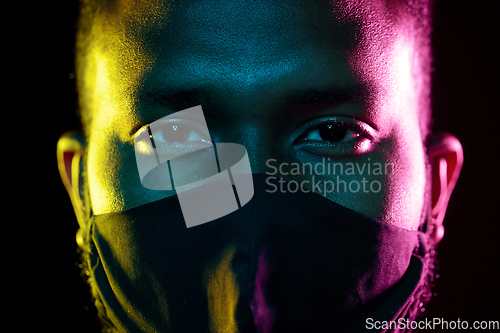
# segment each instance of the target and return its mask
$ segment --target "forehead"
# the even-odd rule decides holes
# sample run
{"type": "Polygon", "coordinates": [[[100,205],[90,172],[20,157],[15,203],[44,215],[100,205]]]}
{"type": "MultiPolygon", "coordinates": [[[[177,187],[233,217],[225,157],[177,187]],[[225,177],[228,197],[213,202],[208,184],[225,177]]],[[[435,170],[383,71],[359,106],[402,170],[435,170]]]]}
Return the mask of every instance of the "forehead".
{"type": "Polygon", "coordinates": [[[395,14],[401,15],[405,9],[404,2],[400,0],[292,0],[287,1],[269,0],[257,0],[253,1],[245,0],[237,1],[221,0],[101,0],[94,0],[100,4],[97,14],[106,19],[106,24],[133,25],[137,28],[150,26],[160,23],[167,24],[176,19],[186,19],[191,21],[196,20],[202,24],[208,22],[221,24],[228,23],[234,26],[252,26],[256,23],[263,23],[263,21],[276,22],[281,20],[299,22],[305,22],[309,19],[309,24],[321,24],[322,22],[316,20],[334,17],[333,21],[364,23],[365,28],[374,28],[373,23],[377,21],[388,21],[396,19],[395,14]]]}
{"type": "Polygon", "coordinates": [[[394,39],[396,35],[393,23],[397,17],[398,6],[383,0],[367,1],[362,2],[349,0],[333,1],[322,0],[304,1],[215,1],[211,0],[149,1],[116,0],[105,6],[98,18],[94,36],[100,50],[112,51],[114,57],[120,57],[122,61],[157,60],[159,56],[165,58],[177,58],[188,55],[219,61],[227,57],[268,62],[291,53],[324,52],[340,52],[361,47],[373,49],[394,39]]]}
{"type": "Polygon", "coordinates": [[[108,108],[133,111],[120,118],[129,117],[129,123],[139,123],[136,110],[127,108],[142,91],[202,88],[223,99],[224,106],[242,100],[241,95],[262,105],[268,100],[277,100],[276,96],[296,90],[328,89],[334,86],[367,86],[387,100],[411,80],[411,48],[407,47],[407,32],[397,24],[399,7],[389,0],[359,1],[342,0],[338,1],[317,0],[311,1],[215,1],[211,0],[165,1],[140,1],[118,0],[101,10],[94,27],[94,40],[83,82],[89,89],[91,103],[102,103],[91,108],[102,114],[108,108]]]}

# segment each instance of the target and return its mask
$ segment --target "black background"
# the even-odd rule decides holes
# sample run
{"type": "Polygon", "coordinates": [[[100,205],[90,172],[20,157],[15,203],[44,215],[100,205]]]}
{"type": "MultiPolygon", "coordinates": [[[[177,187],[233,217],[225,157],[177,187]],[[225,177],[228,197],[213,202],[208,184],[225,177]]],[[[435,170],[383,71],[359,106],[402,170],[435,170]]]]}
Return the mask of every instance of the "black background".
{"type": "MultiPolygon", "coordinates": [[[[435,73],[433,81],[434,131],[446,131],[455,134],[463,143],[465,162],[461,176],[450,202],[445,222],[446,232],[438,251],[440,266],[434,297],[421,318],[441,318],[450,321],[500,320],[500,274],[498,257],[500,253],[500,220],[497,213],[500,185],[498,181],[500,120],[499,47],[499,2],[495,1],[437,0],[435,11],[434,36],[435,73]]],[[[12,104],[23,106],[13,114],[17,136],[29,140],[21,154],[24,162],[20,172],[28,178],[29,186],[23,188],[19,196],[30,198],[31,205],[19,206],[26,218],[16,219],[20,236],[29,230],[34,237],[12,242],[21,257],[16,261],[20,268],[14,271],[13,280],[23,277],[20,295],[11,307],[14,312],[22,315],[23,319],[17,322],[20,328],[33,324],[39,329],[45,328],[53,332],[66,332],[89,333],[100,332],[87,285],[81,280],[75,238],[77,223],[68,197],[58,175],[56,159],[56,145],[58,137],[67,130],[78,128],[75,85],[69,74],[74,72],[73,53],[77,1],[62,1],[56,5],[44,4],[32,9],[33,17],[20,17],[14,29],[20,33],[21,49],[26,57],[20,57],[15,83],[8,88],[21,93],[12,104]],[[23,119],[22,110],[33,117],[23,119]],[[26,248],[31,254],[22,254],[26,248]],[[32,165],[39,165],[35,172],[32,165]]]]}

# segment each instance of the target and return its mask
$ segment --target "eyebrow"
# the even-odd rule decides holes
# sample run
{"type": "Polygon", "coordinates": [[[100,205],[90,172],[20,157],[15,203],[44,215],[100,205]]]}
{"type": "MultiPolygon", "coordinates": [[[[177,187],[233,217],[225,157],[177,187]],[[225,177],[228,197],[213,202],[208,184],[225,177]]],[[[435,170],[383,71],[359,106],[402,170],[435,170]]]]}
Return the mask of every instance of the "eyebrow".
{"type": "MultiPolygon", "coordinates": [[[[288,104],[300,104],[304,103],[323,104],[329,104],[350,101],[359,101],[367,98],[369,91],[365,85],[350,85],[348,86],[337,86],[324,89],[314,89],[297,91],[290,93],[286,99],[288,104]]],[[[185,89],[177,89],[157,90],[140,93],[141,100],[151,105],[159,105],[173,109],[181,110],[190,107],[198,105],[206,105],[212,101],[210,94],[205,90],[197,88],[185,89]]]]}
{"type": "MultiPolygon", "coordinates": [[[[296,90],[286,94],[282,100],[285,102],[284,108],[291,112],[298,107],[302,113],[305,107],[310,109],[312,113],[316,108],[323,108],[345,103],[353,103],[357,104],[366,102],[374,92],[373,87],[369,83],[358,82],[351,84],[342,84],[329,86],[324,88],[296,90]]],[[[216,103],[220,106],[220,101],[206,89],[200,88],[171,88],[169,89],[159,89],[139,92],[139,97],[141,101],[152,106],[165,108],[175,112],[199,105],[206,106],[216,103]]],[[[165,116],[165,109],[161,113],[165,116]]],[[[144,123],[139,124],[141,127],[144,123]]]]}
{"type": "Polygon", "coordinates": [[[188,89],[179,89],[156,90],[140,93],[140,99],[150,105],[159,105],[176,110],[180,110],[194,106],[206,104],[210,102],[210,95],[204,90],[196,88],[188,89]]]}
{"type": "MultiPolygon", "coordinates": [[[[298,90],[290,93],[284,99],[287,110],[291,107],[296,106],[300,108],[305,106],[320,107],[341,103],[352,102],[350,103],[362,102],[366,100],[372,91],[368,85],[352,84],[354,85],[338,85],[327,88],[298,90]]],[[[175,112],[199,105],[205,106],[217,100],[207,90],[200,88],[171,88],[169,89],[161,89],[146,91],[140,91],[138,95],[140,102],[152,106],[160,106],[175,112]]],[[[151,115],[147,116],[143,115],[143,121],[139,123],[131,129],[131,133],[135,133],[138,129],[151,120],[151,115]]],[[[158,115],[158,119],[166,115],[166,110],[161,110],[158,115]]]]}

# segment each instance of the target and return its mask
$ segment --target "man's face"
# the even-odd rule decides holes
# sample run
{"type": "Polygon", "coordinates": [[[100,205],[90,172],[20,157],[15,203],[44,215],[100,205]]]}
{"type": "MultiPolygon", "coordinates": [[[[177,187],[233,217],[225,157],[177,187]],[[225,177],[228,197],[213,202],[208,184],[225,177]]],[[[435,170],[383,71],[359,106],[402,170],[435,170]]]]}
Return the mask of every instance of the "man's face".
{"type": "MultiPolygon", "coordinates": [[[[282,178],[299,182],[311,181],[311,174],[290,175],[291,163],[305,164],[342,163],[345,169],[351,163],[356,166],[353,173],[345,171],[340,177],[348,183],[356,180],[361,186],[379,182],[382,186],[319,193],[347,208],[405,229],[416,230],[421,220],[426,180],[424,150],[419,123],[419,72],[415,56],[415,42],[402,20],[390,21],[388,9],[382,4],[359,5],[347,3],[333,6],[327,1],[271,1],[243,2],[183,1],[153,5],[140,2],[122,1],[95,26],[101,37],[92,44],[85,76],[86,94],[93,108],[87,147],[89,187],[93,211],[96,215],[124,210],[158,200],[173,193],[148,190],[141,185],[135,160],[134,136],[146,124],[175,112],[197,105],[202,105],[212,141],[240,143],[247,148],[253,173],[273,172],[269,165],[279,166],[284,163],[282,178]],[[382,172],[367,172],[382,165],[382,172]],[[337,131],[331,132],[331,124],[337,131]]],[[[315,173],[315,181],[337,181],[334,173],[315,173]]],[[[312,190],[311,182],[304,185],[312,190]]]]}
{"type": "MultiPolygon", "coordinates": [[[[431,264],[428,248],[442,239],[444,212],[462,165],[462,149],[457,139],[447,134],[433,136],[429,143],[429,163],[424,145],[427,80],[413,23],[399,1],[318,0],[314,1],[142,1],[122,0],[103,5],[93,23],[86,55],[80,54],[79,91],[87,117],[86,142],[78,133],[62,137],[58,144],[58,159],[63,181],[70,194],[81,227],[77,239],[89,268],[92,289],[99,312],[121,330],[157,331],[166,329],[200,331],[303,331],[313,323],[324,329],[343,321],[350,327],[351,319],[372,310],[389,320],[397,308],[415,313],[421,299],[409,291],[424,291],[431,264]],[[141,183],[139,159],[152,152],[137,148],[146,141],[176,155],[207,142],[240,144],[246,148],[254,178],[254,196],[251,204],[202,226],[185,229],[180,191],[151,190],[141,183]],[[176,113],[200,104],[210,136],[176,113]],[[426,235],[417,230],[425,218],[429,222],[426,235]],[[80,195],[89,193],[93,215],[87,215],[88,201],[80,195]],[[86,164],[76,165],[82,155],[86,164]],[[302,191],[315,193],[274,193],[302,191]]],[[[186,195],[206,194],[200,186],[186,195]]],[[[212,192],[205,197],[220,198],[212,192]]]]}

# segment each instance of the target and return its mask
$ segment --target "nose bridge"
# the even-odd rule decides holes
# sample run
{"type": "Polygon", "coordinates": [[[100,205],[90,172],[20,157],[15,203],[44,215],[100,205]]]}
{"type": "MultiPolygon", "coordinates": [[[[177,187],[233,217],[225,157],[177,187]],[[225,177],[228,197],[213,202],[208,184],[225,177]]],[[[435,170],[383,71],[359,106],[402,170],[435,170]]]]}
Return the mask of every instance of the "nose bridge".
{"type": "Polygon", "coordinates": [[[264,89],[255,87],[248,89],[243,89],[239,87],[238,91],[225,96],[220,102],[215,110],[208,110],[207,115],[214,114],[213,122],[214,126],[210,128],[216,135],[215,140],[219,142],[228,142],[242,144],[246,149],[253,173],[264,173],[266,166],[266,160],[273,158],[279,159],[278,154],[283,150],[280,143],[282,139],[278,133],[280,124],[279,120],[281,106],[277,99],[273,98],[270,89],[264,89]]]}
{"type": "Polygon", "coordinates": [[[250,162],[253,174],[262,173],[266,173],[266,161],[275,157],[276,154],[275,149],[272,145],[272,140],[266,140],[266,135],[259,135],[257,132],[256,135],[248,140],[242,144],[246,147],[250,162]]]}
{"type": "Polygon", "coordinates": [[[245,120],[237,121],[235,125],[229,125],[230,128],[224,128],[225,132],[222,136],[224,142],[229,142],[241,144],[246,148],[253,174],[260,173],[265,173],[266,163],[267,160],[273,158],[277,158],[276,155],[279,151],[278,146],[274,137],[274,129],[261,121],[256,121],[254,117],[245,117],[245,120]]]}

